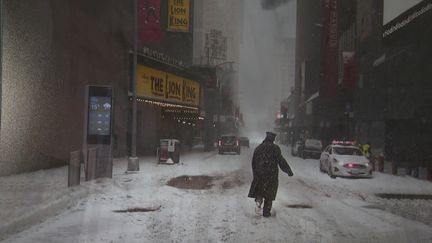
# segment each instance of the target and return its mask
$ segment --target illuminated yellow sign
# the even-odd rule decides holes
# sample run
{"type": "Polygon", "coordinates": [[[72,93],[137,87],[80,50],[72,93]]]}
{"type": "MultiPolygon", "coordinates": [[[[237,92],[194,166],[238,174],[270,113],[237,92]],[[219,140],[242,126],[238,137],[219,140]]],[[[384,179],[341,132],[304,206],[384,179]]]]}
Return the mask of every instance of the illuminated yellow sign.
{"type": "Polygon", "coordinates": [[[169,102],[186,104],[195,106],[199,106],[200,100],[200,84],[194,81],[169,73],[161,71],[141,65],[138,65],[137,70],[137,96],[144,98],[154,99],[169,102]]]}
{"type": "Polygon", "coordinates": [[[186,104],[187,103],[198,106],[199,104],[200,92],[200,88],[199,84],[193,81],[189,80],[184,80],[183,87],[183,100],[186,104]]]}
{"type": "Polygon", "coordinates": [[[138,64],[137,71],[137,96],[148,97],[165,98],[165,93],[166,73],[160,71],[155,69],[139,65],[138,64]]]}
{"type": "Polygon", "coordinates": [[[169,31],[173,31],[188,32],[190,28],[189,21],[190,23],[190,0],[169,0],[168,5],[168,29],[169,31]]]}
{"type": "Polygon", "coordinates": [[[183,80],[182,78],[175,75],[168,75],[167,81],[166,94],[166,98],[169,100],[171,100],[179,102],[183,101],[182,91],[183,87],[183,80]]]}
{"type": "Polygon", "coordinates": [[[149,68],[138,64],[137,71],[137,96],[164,98],[165,96],[165,87],[166,73],[155,69],[149,68]]]}

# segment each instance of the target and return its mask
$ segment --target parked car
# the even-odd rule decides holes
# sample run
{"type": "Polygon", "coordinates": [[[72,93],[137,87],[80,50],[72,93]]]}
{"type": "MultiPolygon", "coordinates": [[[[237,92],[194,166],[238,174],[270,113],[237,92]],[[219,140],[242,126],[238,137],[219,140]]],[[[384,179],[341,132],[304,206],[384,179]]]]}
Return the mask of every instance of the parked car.
{"type": "Polygon", "coordinates": [[[304,159],[310,157],[314,158],[319,159],[322,151],[322,144],[320,140],[314,139],[306,139],[303,146],[301,150],[301,157],[304,159]]]}
{"type": "Polygon", "coordinates": [[[250,144],[248,137],[239,137],[240,146],[244,146],[249,148],[250,144]]]}
{"type": "Polygon", "coordinates": [[[299,156],[301,153],[302,148],[304,144],[304,141],[300,140],[299,140],[295,142],[292,147],[291,151],[291,155],[294,156],[299,156]]]}
{"type": "Polygon", "coordinates": [[[218,150],[219,154],[223,154],[227,152],[234,152],[238,154],[240,154],[241,150],[240,143],[236,135],[224,135],[222,136],[221,136],[218,142],[218,150]]]}
{"type": "Polygon", "coordinates": [[[327,172],[331,178],[335,178],[336,176],[349,177],[372,177],[372,167],[369,162],[369,161],[363,154],[358,147],[354,146],[353,143],[343,142],[334,142],[325,149],[322,153],[320,159],[320,172],[327,172]]]}

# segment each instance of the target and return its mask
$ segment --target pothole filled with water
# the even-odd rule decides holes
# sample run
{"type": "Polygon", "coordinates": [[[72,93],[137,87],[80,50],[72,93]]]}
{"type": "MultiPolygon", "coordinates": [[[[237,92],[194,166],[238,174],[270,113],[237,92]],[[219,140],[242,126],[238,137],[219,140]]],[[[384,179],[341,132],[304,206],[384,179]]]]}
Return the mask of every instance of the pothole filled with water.
{"type": "Polygon", "coordinates": [[[285,206],[289,208],[302,209],[307,209],[314,208],[310,205],[304,204],[289,204],[285,206]]]}
{"type": "Polygon", "coordinates": [[[182,189],[207,190],[209,189],[213,186],[212,182],[218,178],[213,177],[209,176],[180,176],[170,179],[167,183],[167,185],[170,186],[182,189]]]}
{"type": "Polygon", "coordinates": [[[413,200],[417,199],[424,200],[432,200],[432,195],[422,194],[403,194],[385,193],[380,193],[375,195],[378,196],[378,197],[386,199],[409,199],[413,200]]]}
{"type": "Polygon", "coordinates": [[[158,211],[161,207],[162,206],[158,206],[156,207],[146,207],[144,208],[140,207],[130,208],[122,210],[113,210],[113,212],[118,213],[132,213],[147,212],[151,212],[158,211]]]}

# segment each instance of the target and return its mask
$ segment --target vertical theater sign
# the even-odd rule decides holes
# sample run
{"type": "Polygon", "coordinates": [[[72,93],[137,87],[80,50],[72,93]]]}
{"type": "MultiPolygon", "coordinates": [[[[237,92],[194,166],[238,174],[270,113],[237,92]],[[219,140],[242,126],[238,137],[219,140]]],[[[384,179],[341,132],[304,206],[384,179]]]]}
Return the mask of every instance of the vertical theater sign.
{"type": "Polygon", "coordinates": [[[322,74],[320,86],[320,96],[325,97],[335,96],[338,80],[338,25],[339,19],[338,12],[339,0],[323,0],[323,19],[322,52],[322,74]]]}
{"type": "Polygon", "coordinates": [[[139,0],[138,13],[138,17],[139,25],[138,34],[140,42],[146,44],[154,44],[158,43],[162,40],[163,36],[163,32],[161,26],[160,16],[161,12],[160,5],[160,0],[139,0]]]}
{"type": "Polygon", "coordinates": [[[190,28],[190,0],[169,0],[168,3],[168,31],[185,32],[189,32],[190,28]]]}

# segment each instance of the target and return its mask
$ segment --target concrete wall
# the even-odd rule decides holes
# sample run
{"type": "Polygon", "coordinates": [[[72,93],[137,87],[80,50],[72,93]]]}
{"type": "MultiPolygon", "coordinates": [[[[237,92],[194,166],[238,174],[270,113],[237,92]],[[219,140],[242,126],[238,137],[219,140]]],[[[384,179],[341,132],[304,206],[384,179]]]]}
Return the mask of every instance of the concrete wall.
{"type": "Polygon", "coordinates": [[[2,101],[1,113],[0,176],[66,164],[70,152],[81,148],[82,138],[84,95],[84,89],[86,84],[99,84],[112,85],[115,89],[115,100],[114,135],[116,139],[115,156],[126,155],[126,141],[128,109],[127,89],[129,81],[129,64],[128,51],[131,46],[132,28],[132,1],[40,0],[36,1],[18,0],[4,0],[3,19],[4,23],[3,56],[2,101]]]}

